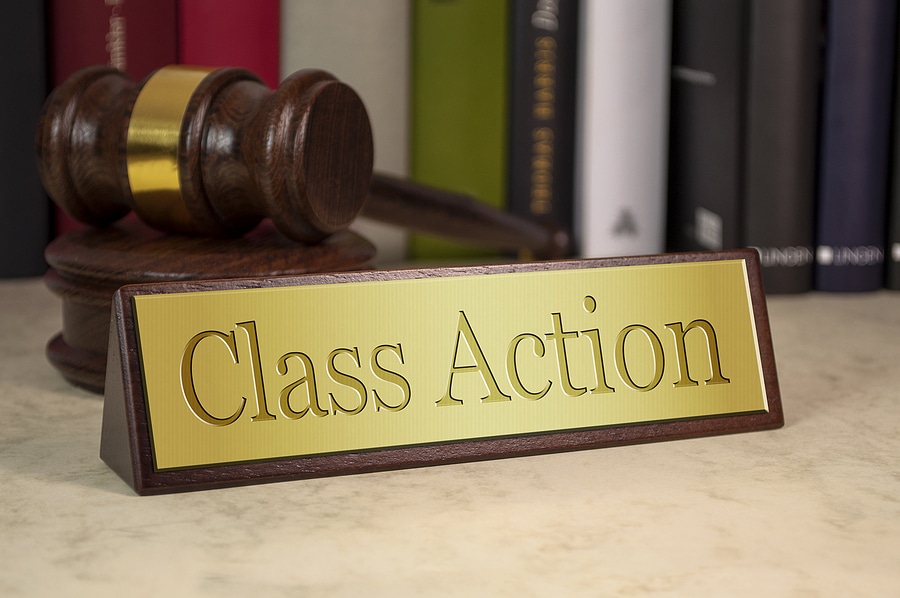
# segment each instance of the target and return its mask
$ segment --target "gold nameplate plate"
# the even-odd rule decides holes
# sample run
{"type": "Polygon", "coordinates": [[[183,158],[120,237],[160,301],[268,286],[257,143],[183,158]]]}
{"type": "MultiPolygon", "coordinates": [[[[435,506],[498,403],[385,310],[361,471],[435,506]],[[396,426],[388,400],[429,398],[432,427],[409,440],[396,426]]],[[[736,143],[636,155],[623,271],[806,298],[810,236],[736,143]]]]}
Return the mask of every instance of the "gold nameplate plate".
{"type": "Polygon", "coordinates": [[[781,427],[783,418],[756,252],[734,252],[421,270],[379,271],[260,280],[177,283],[123,287],[115,296],[100,456],[141,494],[407,467],[781,427]]]}

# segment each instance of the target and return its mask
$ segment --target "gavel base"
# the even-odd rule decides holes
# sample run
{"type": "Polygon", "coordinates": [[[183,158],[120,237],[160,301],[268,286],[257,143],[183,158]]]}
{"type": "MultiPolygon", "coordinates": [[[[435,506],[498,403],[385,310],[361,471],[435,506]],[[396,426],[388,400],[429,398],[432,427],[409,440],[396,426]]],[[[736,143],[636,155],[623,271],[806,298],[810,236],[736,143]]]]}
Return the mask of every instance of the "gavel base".
{"type": "Polygon", "coordinates": [[[49,341],[46,351],[48,360],[71,384],[102,394],[104,386],[112,298],[116,290],[123,285],[153,282],[247,278],[266,278],[314,273],[357,270],[369,268],[376,251],[367,240],[352,232],[339,233],[316,245],[302,245],[283,237],[267,220],[249,234],[237,239],[222,239],[168,235],[149,228],[135,219],[129,218],[103,230],[90,228],[61,235],[46,248],[45,257],[51,268],[45,277],[45,285],[62,300],[62,331],[49,341]]]}

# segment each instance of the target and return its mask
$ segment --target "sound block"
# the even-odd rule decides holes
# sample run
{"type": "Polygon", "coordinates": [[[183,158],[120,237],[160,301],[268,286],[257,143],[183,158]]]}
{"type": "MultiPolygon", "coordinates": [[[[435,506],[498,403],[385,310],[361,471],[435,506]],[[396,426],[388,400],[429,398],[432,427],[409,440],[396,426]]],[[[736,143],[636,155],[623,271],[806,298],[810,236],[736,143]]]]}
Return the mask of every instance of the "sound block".
{"type": "Polygon", "coordinates": [[[45,276],[46,286],[62,300],[62,330],[49,341],[46,352],[48,360],[71,384],[101,394],[104,388],[111,304],[115,290],[126,284],[245,278],[261,279],[315,273],[358,270],[370,268],[376,250],[365,238],[348,231],[336,234],[315,245],[299,244],[281,235],[268,220],[241,238],[217,238],[168,235],[150,228],[133,218],[127,218],[113,226],[101,229],[88,228],[60,236],[46,248],[45,257],[51,268],[45,276]]]}

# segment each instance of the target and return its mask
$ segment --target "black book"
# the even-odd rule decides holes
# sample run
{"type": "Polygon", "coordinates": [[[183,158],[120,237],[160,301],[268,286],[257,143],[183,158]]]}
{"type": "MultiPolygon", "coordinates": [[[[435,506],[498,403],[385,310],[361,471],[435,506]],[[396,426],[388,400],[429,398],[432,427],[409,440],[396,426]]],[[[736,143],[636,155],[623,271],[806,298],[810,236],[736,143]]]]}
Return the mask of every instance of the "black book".
{"type": "MultiPolygon", "coordinates": [[[[887,240],[885,252],[886,270],[885,287],[894,290],[900,290],[900,76],[895,77],[892,150],[893,154],[892,165],[891,187],[888,202],[888,221],[887,240]]],[[[896,59],[900,65],[900,39],[898,38],[896,59]]]]}
{"type": "Polygon", "coordinates": [[[819,0],[675,0],[673,7],[673,60],[670,121],[670,163],[667,244],[672,251],[715,250],[753,246],[760,252],[765,289],[770,293],[804,292],[813,287],[817,123],[821,57],[821,8],[819,0]]]}
{"type": "Polygon", "coordinates": [[[550,2],[536,2],[529,0],[513,0],[511,4],[509,188],[508,210],[515,214],[532,217],[559,227],[572,234],[573,230],[575,119],[579,1],[575,0],[558,0],[550,2]]]}
{"type": "Polygon", "coordinates": [[[829,0],[827,6],[826,50],[821,131],[816,287],[824,291],[866,291],[881,288],[884,284],[885,223],[887,206],[892,97],[894,76],[897,9],[895,0],[829,0]]]}
{"type": "Polygon", "coordinates": [[[4,17],[0,22],[0,45],[2,43],[4,91],[0,113],[0,178],[3,182],[0,206],[0,277],[21,277],[42,275],[47,267],[42,253],[49,240],[50,222],[50,205],[37,174],[34,143],[39,113],[46,94],[46,66],[44,46],[44,8],[42,0],[23,0],[5,4],[4,17]]]}

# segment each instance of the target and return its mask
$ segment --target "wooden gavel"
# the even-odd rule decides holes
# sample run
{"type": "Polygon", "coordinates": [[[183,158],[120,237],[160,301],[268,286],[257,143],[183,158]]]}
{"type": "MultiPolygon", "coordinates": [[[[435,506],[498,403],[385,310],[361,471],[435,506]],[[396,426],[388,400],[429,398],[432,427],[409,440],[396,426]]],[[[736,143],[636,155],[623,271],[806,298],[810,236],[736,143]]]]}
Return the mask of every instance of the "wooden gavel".
{"type": "Polygon", "coordinates": [[[53,91],[43,107],[36,138],[39,174],[48,193],[57,204],[77,221],[104,227],[132,211],[153,228],[173,233],[230,236],[242,235],[268,216],[285,237],[310,244],[347,228],[360,213],[377,220],[501,249],[526,249],[543,258],[563,257],[570,249],[567,233],[490,207],[466,195],[451,193],[373,172],[373,144],[370,123],[363,102],[351,88],[323,70],[306,69],[289,76],[273,91],[249,71],[235,68],[208,69],[180,66],[163,67],[138,84],[116,69],[98,66],[82,69],[53,91]]]}

